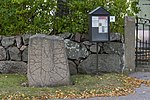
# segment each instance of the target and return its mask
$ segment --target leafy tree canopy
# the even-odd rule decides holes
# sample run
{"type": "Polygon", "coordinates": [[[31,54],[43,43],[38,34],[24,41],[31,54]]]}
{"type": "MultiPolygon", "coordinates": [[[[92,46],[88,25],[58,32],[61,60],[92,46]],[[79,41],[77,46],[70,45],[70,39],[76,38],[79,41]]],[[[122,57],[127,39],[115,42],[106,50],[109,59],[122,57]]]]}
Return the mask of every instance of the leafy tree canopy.
{"type": "Polygon", "coordinates": [[[55,0],[1,0],[0,3],[0,33],[4,35],[11,35],[27,33],[35,33],[42,32],[47,33],[51,27],[52,13],[53,13],[55,8],[56,8],[56,4],[55,0]]]}
{"type": "Polygon", "coordinates": [[[116,16],[116,22],[111,24],[111,32],[119,32],[123,33],[123,29],[124,21],[123,19],[125,15],[133,15],[139,11],[140,10],[136,7],[137,1],[130,0],[132,1],[127,2],[127,0],[68,0],[16,0],[0,0],[0,34],[7,35],[12,35],[28,33],[48,33],[54,34],[66,32],[81,33],[88,33],[88,13],[92,10],[99,6],[101,6],[111,12],[111,15],[116,16]],[[62,2],[63,1],[63,3],[59,3],[62,2]],[[61,13],[64,12],[66,13],[61,13]]]}
{"type": "Polygon", "coordinates": [[[123,30],[124,22],[124,17],[128,15],[129,16],[133,16],[137,13],[139,12],[139,8],[137,6],[138,1],[132,0],[131,0],[128,2],[127,2],[128,0],[68,0],[68,2],[67,6],[70,10],[69,14],[62,17],[56,17],[57,22],[55,26],[58,31],[59,32],[61,33],[69,31],[70,32],[77,33],[75,32],[82,33],[88,33],[89,25],[88,27],[89,22],[88,19],[89,21],[88,13],[99,6],[103,7],[110,12],[111,16],[115,16],[116,18],[116,19],[115,23],[111,23],[111,32],[118,32],[123,33],[124,29],[123,30]]]}

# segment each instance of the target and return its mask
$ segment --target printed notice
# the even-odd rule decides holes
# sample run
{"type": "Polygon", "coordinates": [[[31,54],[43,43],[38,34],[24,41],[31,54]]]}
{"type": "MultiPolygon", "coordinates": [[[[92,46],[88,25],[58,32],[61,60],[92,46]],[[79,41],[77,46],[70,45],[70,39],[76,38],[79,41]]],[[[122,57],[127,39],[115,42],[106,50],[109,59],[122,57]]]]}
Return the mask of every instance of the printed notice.
{"type": "Polygon", "coordinates": [[[98,27],[99,23],[99,17],[97,16],[92,16],[92,27],[98,27]]]}
{"type": "Polygon", "coordinates": [[[99,16],[99,22],[98,20],[99,26],[98,24],[99,28],[99,33],[108,33],[108,17],[106,16],[99,16]]]}

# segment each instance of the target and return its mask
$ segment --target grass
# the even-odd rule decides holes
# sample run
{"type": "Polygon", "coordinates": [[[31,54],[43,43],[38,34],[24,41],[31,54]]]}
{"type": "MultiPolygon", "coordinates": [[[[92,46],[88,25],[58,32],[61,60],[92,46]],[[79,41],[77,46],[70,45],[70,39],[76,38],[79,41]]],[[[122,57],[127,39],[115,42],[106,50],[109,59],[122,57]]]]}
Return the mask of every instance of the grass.
{"type": "MultiPolygon", "coordinates": [[[[74,85],[67,86],[51,87],[45,87],[41,88],[33,87],[25,87],[21,85],[23,82],[27,82],[27,79],[25,75],[13,74],[0,74],[0,99],[2,99],[6,100],[9,98],[14,98],[12,99],[18,98],[22,98],[27,100],[35,98],[43,98],[43,100],[47,98],[85,98],[97,96],[108,96],[121,95],[125,95],[129,93],[133,92],[132,89],[133,88],[140,85],[143,82],[138,80],[121,74],[109,73],[110,74],[105,74],[100,76],[94,75],[77,75],[71,76],[71,79],[74,84],[74,85]]],[[[33,99],[36,100],[38,99],[33,99]]]]}

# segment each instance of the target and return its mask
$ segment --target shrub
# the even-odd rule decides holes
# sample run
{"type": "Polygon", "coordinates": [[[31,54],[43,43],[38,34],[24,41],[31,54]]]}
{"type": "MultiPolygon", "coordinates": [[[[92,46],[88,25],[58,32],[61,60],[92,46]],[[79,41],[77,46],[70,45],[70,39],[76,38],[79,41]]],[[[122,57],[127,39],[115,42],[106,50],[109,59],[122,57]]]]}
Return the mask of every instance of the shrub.
{"type": "Polygon", "coordinates": [[[40,33],[55,34],[62,33],[66,32],[79,33],[83,34],[88,33],[88,17],[89,19],[88,13],[94,9],[99,6],[101,6],[110,11],[111,15],[116,16],[116,21],[115,23],[111,23],[111,32],[118,32],[123,33],[123,29],[124,21],[123,19],[125,15],[133,15],[139,11],[139,10],[136,6],[137,2],[133,1],[127,2],[127,0],[69,0],[64,3],[60,6],[65,6],[59,8],[61,0],[9,0],[0,0],[0,34],[7,35],[12,35],[28,33],[40,33]],[[65,11],[66,10],[67,10],[67,14],[65,14],[61,15],[61,13],[65,11]]]}
{"type": "Polygon", "coordinates": [[[103,7],[108,10],[111,14],[111,15],[116,17],[116,19],[115,23],[111,23],[111,32],[118,32],[123,33],[124,20],[124,16],[127,15],[133,16],[136,13],[138,13],[139,9],[136,5],[138,3],[137,1],[133,1],[127,2],[127,0],[68,0],[67,5],[67,6],[69,9],[69,14],[67,16],[59,17],[60,16],[56,17],[56,19],[57,21],[55,25],[55,29],[58,30],[58,33],[68,32],[79,33],[88,33],[88,29],[89,19],[88,13],[94,9],[99,6],[103,7]]]}

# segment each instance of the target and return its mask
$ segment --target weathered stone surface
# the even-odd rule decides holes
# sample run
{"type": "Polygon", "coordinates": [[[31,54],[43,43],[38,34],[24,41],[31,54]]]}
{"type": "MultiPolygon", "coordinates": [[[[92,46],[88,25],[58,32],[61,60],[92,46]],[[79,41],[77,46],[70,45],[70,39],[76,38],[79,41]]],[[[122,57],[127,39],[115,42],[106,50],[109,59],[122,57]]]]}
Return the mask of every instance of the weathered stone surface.
{"type": "Polygon", "coordinates": [[[82,34],[81,39],[81,41],[89,41],[89,34],[82,34]]]}
{"type": "Polygon", "coordinates": [[[59,34],[60,38],[61,37],[64,39],[68,39],[74,34],[70,33],[66,32],[67,33],[59,34]]]}
{"type": "Polygon", "coordinates": [[[107,54],[112,54],[117,53],[115,54],[123,55],[124,53],[124,44],[123,43],[115,42],[111,42],[107,43],[104,43],[103,49],[104,47],[104,52],[109,53],[107,54]]]}
{"type": "Polygon", "coordinates": [[[68,60],[70,72],[71,75],[73,75],[77,74],[77,67],[75,63],[73,61],[69,60],[68,60]]]}
{"type": "Polygon", "coordinates": [[[89,54],[88,50],[87,49],[84,45],[81,45],[75,42],[71,41],[67,39],[65,41],[65,45],[67,49],[67,54],[69,59],[73,59],[86,58],[89,54]]]}
{"type": "Polygon", "coordinates": [[[10,57],[11,60],[16,61],[20,61],[21,59],[21,54],[20,50],[16,47],[9,47],[8,50],[10,57]]]}
{"type": "Polygon", "coordinates": [[[74,63],[78,66],[80,64],[80,60],[74,60],[74,63]]]}
{"type": "Polygon", "coordinates": [[[68,63],[67,57],[65,49],[65,45],[63,39],[59,37],[55,36],[47,36],[42,34],[39,34],[32,36],[30,39],[28,50],[28,55],[29,53],[28,60],[28,69],[27,74],[29,85],[30,86],[53,86],[62,85],[66,85],[70,84],[70,75],[68,63]]]}
{"type": "Polygon", "coordinates": [[[111,33],[110,36],[110,41],[117,41],[121,42],[121,38],[122,40],[120,33],[111,33]]]}
{"type": "Polygon", "coordinates": [[[8,49],[6,49],[6,60],[10,60],[10,57],[8,49]]]}
{"type": "Polygon", "coordinates": [[[6,60],[6,51],[1,45],[0,48],[0,60],[6,60]]]}
{"type": "Polygon", "coordinates": [[[23,46],[22,45],[20,49],[22,52],[25,48],[29,47],[24,45],[23,46]]]}
{"type": "Polygon", "coordinates": [[[16,36],[16,44],[19,49],[22,45],[22,37],[20,36],[16,36]]]}
{"type": "Polygon", "coordinates": [[[15,42],[15,37],[2,37],[2,42],[1,40],[2,46],[4,46],[6,48],[13,45],[15,42]]]}
{"type": "Polygon", "coordinates": [[[121,63],[119,55],[115,54],[108,54],[110,55],[106,54],[99,54],[98,65],[98,71],[96,68],[96,54],[91,54],[88,58],[79,64],[78,69],[79,73],[89,74],[93,74],[97,72],[121,72],[121,67],[123,67],[119,65],[121,65],[121,63]]]}
{"type": "Polygon", "coordinates": [[[0,34],[0,46],[1,44],[2,36],[0,34]]]}
{"type": "Polygon", "coordinates": [[[0,61],[0,73],[4,74],[5,72],[5,74],[8,73],[21,73],[25,74],[27,71],[27,64],[23,62],[11,61],[0,61]]]}
{"type": "MultiPolygon", "coordinates": [[[[96,48],[97,50],[96,45],[92,45],[91,47],[90,45],[90,51],[94,53],[96,53],[97,52],[96,48]]],[[[98,46],[98,52],[101,52],[100,51],[100,46],[98,46]]]]}
{"type": "Polygon", "coordinates": [[[24,34],[23,36],[22,34],[23,43],[24,45],[28,45],[29,43],[29,38],[33,35],[29,34],[24,34]]]}
{"type": "Polygon", "coordinates": [[[28,60],[28,47],[27,47],[23,50],[22,55],[22,61],[23,61],[27,62],[28,60]]]}
{"type": "Polygon", "coordinates": [[[131,72],[135,71],[135,33],[134,35],[135,31],[135,17],[131,17],[127,16],[125,18],[125,67],[126,67],[124,71],[131,72]]]}
{"type": "Polygon", "coordinates": [[[91,46],[93,43],[89,41],[84,41],[83,44],[89,46],[91,46]]]}
{"type": "Polygon", "coordinates": [[[77,42],[80,42],[81,40],[81,34],[77,33],[76,32],[74,40],[77,42]]]}

